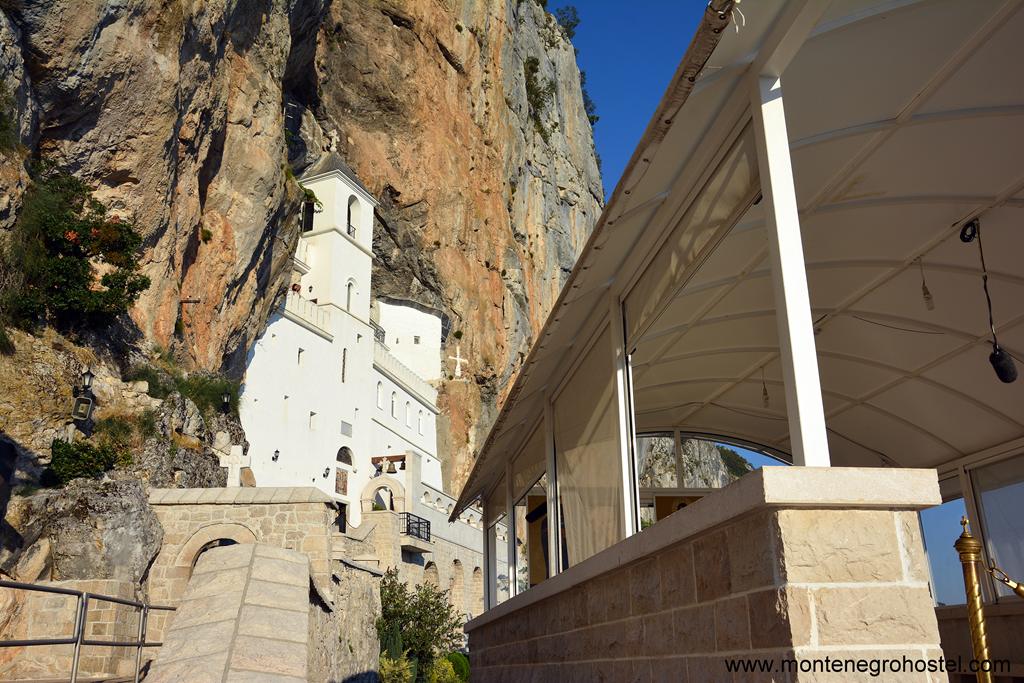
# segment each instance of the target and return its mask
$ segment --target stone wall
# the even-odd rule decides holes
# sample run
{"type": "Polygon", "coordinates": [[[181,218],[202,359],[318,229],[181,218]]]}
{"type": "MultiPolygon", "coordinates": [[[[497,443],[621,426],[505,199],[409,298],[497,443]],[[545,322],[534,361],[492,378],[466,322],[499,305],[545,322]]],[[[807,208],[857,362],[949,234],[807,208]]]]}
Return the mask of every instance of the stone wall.
{"type": "MultiPolygon", "coordinates": [[[[938,658],[941,653],[916,509],[940,502],[934,471],[783,468],[767,468],[754,473],[498,607],[468,625],[474,681],[525,681],[539,675],[545,680],[578,677],[582,680],[732,680],[725,660],[769,658],[778,671],[784,658],[804,662],[824,658],[938,658]]],[[[775,674],[765,680],[822,680],[808,673],[775,674]]],[[[947,680],[922,673],[897,675],[900,681],[947,680]]],[[[834,680],[850,680],[850,673],[837,675],[834,680]]]]}
{"type": "MultiPolygon", "coordinates": [[[[174,606],[180,601],[193,570],[194,561],[205,547],[222,540],[243,544],[259,543],[301,552],[309,558],[311,574],[320,588],[326,592],[330,573],[330,534],[337,513],[326,495],[314,488],[221,488],[217,489],[153,489],[150,494],[150,503],[165,531],[163,545],[150,570],[147,586],[150,602],[174,606]]],[[[153,620],[153,632],[160,635],[166,618],[158,614],[153,620]]]]}
{"type": "MultiPolygon", "coordinates": [[[[18,599],[5,604],[5,623],[0,635],[0,639],[32,639],[74,637],[78,600],[77,596],[23,591],[18,591],[18,599]]],[[[73,645],[63,645],[0,649],[0,680],[30,679],[69,675],[72,668],[73,645]]],[[[84,638],[89,639],[115,641],[133,641],[138,637],[139,611],[129,606],[91,599],[88,607],[84,638]]],[[[101,646],[82,646],[79,675],[128,675],[134,673],[135,649],[101,646]]],[[[110,580],[71,580],[42,582],[37,585],[57,587],[132,600],[136,599],[134,584],[130,581],[110,580]]],[[[5,588],[4,593],[15,593],[5,588]]]]}

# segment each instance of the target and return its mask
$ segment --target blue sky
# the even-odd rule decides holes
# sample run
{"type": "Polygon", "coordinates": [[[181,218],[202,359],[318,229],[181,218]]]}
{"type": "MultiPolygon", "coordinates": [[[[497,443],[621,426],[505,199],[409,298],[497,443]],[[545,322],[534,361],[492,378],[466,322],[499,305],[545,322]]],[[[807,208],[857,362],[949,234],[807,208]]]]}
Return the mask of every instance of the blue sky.
{"type": "Polygon", "coordinates": [[[616,0],[580,0],[569,2],[551,0],[548,5],[549,11],[571,4],[577,8],[580,21],[573,42],[578,51],[578,63],[587,75],[587,89],[596,104],[599,121],[595,127],[595,141],[601,160],[606,197],[610,195],[696,30],[707,0],[636,0],[626,3],[616,0]]]}

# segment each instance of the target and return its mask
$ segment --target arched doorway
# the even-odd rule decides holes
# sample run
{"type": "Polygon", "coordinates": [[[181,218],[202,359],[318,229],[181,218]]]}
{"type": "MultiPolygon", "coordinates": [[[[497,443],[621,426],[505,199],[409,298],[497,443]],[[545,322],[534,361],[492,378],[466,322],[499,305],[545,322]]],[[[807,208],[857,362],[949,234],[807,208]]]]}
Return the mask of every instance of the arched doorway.
{"type": "Polygon", "coordinates": [[[430,585],[440,588],[437,565],[433,562],[427,562],[427,563],[424,569],[424,584],[430,585]]]}
{"type": "Polygon", "coordinates": [[[462,614],[466,611],[465,607],[466,603],[464,589],[464,575],[463,566],[460,560],[454,559],[452,569],[452,575],[450,585],[450,601],[458,613],[462,614]]]}
{"type": "Polygon", "coordinates": [[[484,613],[484,590],[482,569],[479,567],[474,567],[472,574],[471,595],[471,610],[474,616],[484,613]]]}

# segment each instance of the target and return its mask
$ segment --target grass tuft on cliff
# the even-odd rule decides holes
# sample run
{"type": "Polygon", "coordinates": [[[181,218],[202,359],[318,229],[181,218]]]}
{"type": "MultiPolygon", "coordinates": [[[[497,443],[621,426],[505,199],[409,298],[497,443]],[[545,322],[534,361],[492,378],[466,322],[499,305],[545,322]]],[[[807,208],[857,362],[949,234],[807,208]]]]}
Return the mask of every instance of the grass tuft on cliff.
{"type": "Polygon", "coordinates": [[[218,375],[196,373],[187,375],[169,361],[161,360],[158,365],[135,365],[122,375],[123,381],[146,381],[148,385],[148,395],[155,398],[163,399],[176,391],[183,396],[192,400],[204,415],[209,415],[223,410],[223,397],[226,393],[229,398],[228,406],[230,414],[238,416],[240,385],[237,381],[218,375]]]}
{"type": "Polygon", "coordinates": [[[5,154],[16,150],[19,143],[19,136],[15,116],[14,101],[6,83],[0,81],[0,154],[5,154]]]}

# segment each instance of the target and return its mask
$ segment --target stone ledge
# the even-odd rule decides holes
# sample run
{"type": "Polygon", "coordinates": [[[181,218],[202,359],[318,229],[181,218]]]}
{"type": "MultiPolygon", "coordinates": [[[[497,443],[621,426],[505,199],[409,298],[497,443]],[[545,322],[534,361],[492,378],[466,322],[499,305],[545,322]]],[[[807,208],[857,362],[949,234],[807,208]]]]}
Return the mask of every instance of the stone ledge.
{"type": "Polygon", "coordinates": [[[758,469],[648,528],[610,547],[521,594],[515,596],[466,623],[466,633],[516,611],[561,593],[579,584],[653,554],[674,544],[758,510],[788,508],[841,509],[853,510],[888,509],[917,510],[941,504],[937,475],[935,469],[883,468],[813,468],[794,466],[774,466],[758,469]]]}
{"type": "Polygon", "coordinates": [[[190,489],[150,489],[149,505],[231,505],[257,503],[333,503],[332,499],[316,487],[265,487],[250,489],[234,487],[220,488],[190,489]],[[248,491],[253,491],[252,496],[241,494],[248,491]]]}

